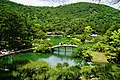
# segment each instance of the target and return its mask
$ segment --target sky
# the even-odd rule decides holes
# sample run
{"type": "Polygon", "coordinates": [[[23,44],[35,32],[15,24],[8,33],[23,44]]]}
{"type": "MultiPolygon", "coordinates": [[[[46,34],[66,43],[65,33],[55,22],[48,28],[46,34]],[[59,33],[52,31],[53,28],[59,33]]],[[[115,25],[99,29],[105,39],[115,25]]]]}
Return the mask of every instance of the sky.
{"type": "MultiPolygon", "coordinates": [[[[55,7],[60,5],[73,3],[80,2],[86,2],[98,3],[98,0],[9,0],[11,1],[25,5],[38,6],[51,6],[55,7]],[[96,1],[97,2],[95,2],[95,1],[96,1]]],[[[105,4],[112,7],[117,8],[120,6],[120,2],[114,5],[110,4],[111,1],[115,1],[114,2],[119,0],[101,0],[101,4],[105,4]]],[[[119,9],[120,9],[120,8],[119,7],[119,9]]]]}

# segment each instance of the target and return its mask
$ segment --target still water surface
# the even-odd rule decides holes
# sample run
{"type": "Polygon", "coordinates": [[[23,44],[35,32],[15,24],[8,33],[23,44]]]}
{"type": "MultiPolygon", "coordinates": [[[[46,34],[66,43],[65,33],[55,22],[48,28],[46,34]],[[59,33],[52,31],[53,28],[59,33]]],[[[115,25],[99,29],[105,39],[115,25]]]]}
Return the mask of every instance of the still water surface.
{"type": "Polygon", "coordinates": [[[67,49],[67,52],[64,52],[61,48],[61,50],[58,54],[58,51],[54,51],[53,53],[44,54],[36,53],[29,52],[31,53],[21,53],[8,56],[7,56],[0,58],[0,64],[1,62],[0,66],[3,64],[12,64],[14,62],[18,62],[31,61],[29,60],[34,61],[36,61],[43,60],[47,62],[50,66],[54,66],[58,64],[56,63],[60,63],[64,64],[62,63],[67,62],[70,66],[75,65],[81,65],[79,66],[89,65],[89,63],[84,61],[84,60],[79,59],[75,58],[72,58],[71,56],[72,52],[70,50],[72,49],[67,49]]]}

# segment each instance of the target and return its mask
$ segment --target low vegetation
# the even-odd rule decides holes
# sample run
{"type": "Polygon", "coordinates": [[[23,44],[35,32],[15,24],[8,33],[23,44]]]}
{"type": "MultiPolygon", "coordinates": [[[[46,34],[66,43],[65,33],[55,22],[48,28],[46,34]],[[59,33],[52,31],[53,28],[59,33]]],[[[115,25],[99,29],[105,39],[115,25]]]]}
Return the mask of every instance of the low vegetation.
{"type": "Polygon", "coordinates": [[[112,80],[116,79],[114,80],[119,80],[120,76],[119,78],[120,72],[118,67],[114,68],[110,65],[106,64],[108,65],[101,65],[93,67],[87,66],[80,67],[78,66],[69,66],[69,64],[67,63],[62,64],[58,63],[57,65],[53,67],[49,66],[48,65],[46,62],[42,61],[38,61],[34,62],[30,62],[23,66],[16,69],[16,71],[13,71],[12,74],[14,78],[18,79],[22,79],[27,80],[33,79],[46,80],[44,79],[53,80],[70,80],[75,79],[73,80],[84,79],[95,79],[93,78],[97,79],[112,80]],[[117,73],[116,71],[117,69],[117,73]]]}

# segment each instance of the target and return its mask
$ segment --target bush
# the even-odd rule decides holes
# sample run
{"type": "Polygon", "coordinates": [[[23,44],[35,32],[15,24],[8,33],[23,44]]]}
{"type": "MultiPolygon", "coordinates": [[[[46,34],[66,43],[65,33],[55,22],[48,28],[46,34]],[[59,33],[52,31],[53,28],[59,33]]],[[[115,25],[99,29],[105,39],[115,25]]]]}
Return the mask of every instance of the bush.
{"type": "Polygon", "coordinates": [[[44,40],[45,41],[38,39],[37,39],[33,40],[32,44],[33,42],[34,51],[37,52],[46,53],[50,52],[51,48],[49,48],[53,45],[49,42],[44,40]]]}
{"type": "MultiPolygon", "coordinates": [[[[49,69],[49,67],[47,63],[43,61],[37,61],[35,62],[31,61],[25,65],[23,65],[23,66],[18,68],[17,71],[13,71],[13,76],[16,77],[20,78],[20,80],[24,80],[22,79],[28,80],[32,80],[30,79],[34,80],[37,79],[38,80],[38,79],[41,80],[45,79],[46,77],[47,76],[43,74],[47,74],[46,73],[49,69]]],[[[18,80],[19,80],[19,79],[18,78],[18,80]]]]}
{"type": "Polygon", "coordinates": [[[92,57],[91,55],[91,51],[89,50],[85,50],[82,48],[78,47],[77,50],[76,48],[72,55],[74,57],[80,58],[86,61],[91,61],[92,57]]]}
{"type": "Polygon", "coordinates": [[[110,46],[106,44],[104,44],[100,42],[96,43],[92,48],[92,50],[101,52],[105,52],[109,50],[110,50],[110,46]]]}
{"type": "Polygon", "coordinates": [[[93,51],[88,50],[84,50],[83,53],[84,56],[83,57],[84,60],[88,62],[91,62],[92,58],[92,54],[91,56],[92,52],[93,51]]]}

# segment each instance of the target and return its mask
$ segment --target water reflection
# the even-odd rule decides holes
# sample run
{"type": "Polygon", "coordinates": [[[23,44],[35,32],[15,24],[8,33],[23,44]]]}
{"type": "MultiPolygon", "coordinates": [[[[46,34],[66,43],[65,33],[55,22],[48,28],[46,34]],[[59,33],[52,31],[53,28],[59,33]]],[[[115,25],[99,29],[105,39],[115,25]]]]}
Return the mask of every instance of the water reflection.
{"type": "Polygon", "coordinates": [[[43,60],[47,62],[50,66],[54,66],[58,64],[56,63],[59,63],[64,64],[62,63],[67,62],[70,66],[75,65],[80,65],[81,66],[88,65],[88,63],[83,60],[82,60],[79,58],[80,59],[74,58],[71,56],[69,56],[73,53],[67,52],[66,51],[66,55],[64,52],[58,52],[60,53],[55,52],[57,53],[45,54],[31,53],[24,53],[18,54],[7,56],[0,58],[0,62],[1,62],[0,66],[4,65],[8,65],[9,67],[9,64],[14,65],[12,64],[16,65],[17,64],[13,62],[19,62],[30,61],[30,60],[34,61],[39,60],[43,60]]]}
{"type": "Polygon", "coordinates": [[[71,56],[74,50],[74,48],[70,47],[66,47],[66,50],[65,47],[61,47],[59,48],[54,48],[54,50],[53,55],[47,58],[41,58],[37,60],[43,60],[47,62],[50,66],[54,66],[58,64],[56,63],[59,63],[64,64],[62,63],[66,62],[70,65],[68,66],[77,65],[81,66],[88,65],[88,63],[83,60],[74,58],[71,57],[73,56],[71,56]]]}
{"type": "Polygon", "coordinates": [[[70,66],[75,65],[74,60],[73,60],[66,58],[61,58],[53,55],[53,56],[50,57],[45,59],[43,58],[44,59],[40,59],[38,60],[43,60],[47,62],[50,66],[54,66],[58,63],[62,63],[63,64],[65,62],[67,62],[70,66]]]}
{"type": "Polygon", "coordinates": [[[72,52],[73,54],[74,49],[68,48],[67,47],[66,52],[64,48],[60,48],[58,51],[58,48],[55,48],[53,53],[63,55],[67,56],[71,56],[72,52]]]}
{"type": "Polygon", "coordinates": [[[58,62],[59,63],[64,64],[62,63],[66,62],[70,65],[69,66],[77,65],[82,66],[88,65],[88,63],[83,60],[79,59],[71,58],[71,57],[58,54],[54,54],[48,58],[41,58],[37,60],[43,60],[47,62],[50,66],[56,66],[58,62]]]}

